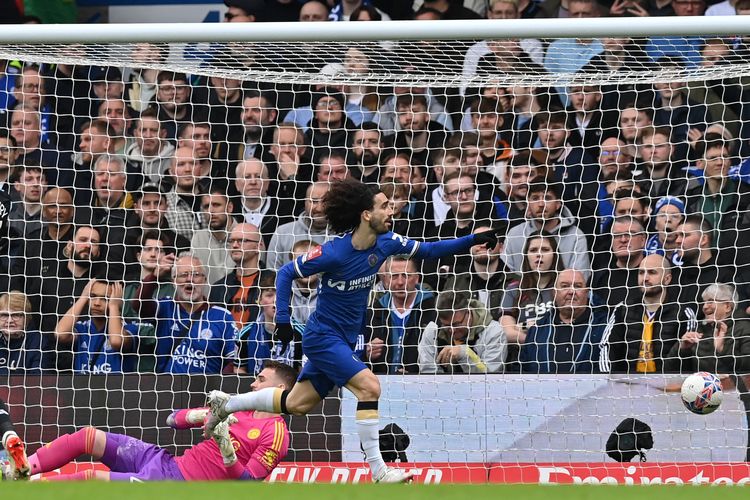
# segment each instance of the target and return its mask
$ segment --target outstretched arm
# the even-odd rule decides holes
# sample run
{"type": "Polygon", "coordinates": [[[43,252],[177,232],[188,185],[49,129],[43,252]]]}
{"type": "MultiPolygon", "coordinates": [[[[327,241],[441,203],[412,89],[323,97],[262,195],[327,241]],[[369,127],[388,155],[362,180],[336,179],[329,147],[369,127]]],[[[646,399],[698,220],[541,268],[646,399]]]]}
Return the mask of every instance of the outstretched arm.
{"type": "Polygon", "coordinates": [[[183,409],[173,411],[167,419],[167,424],[174,429],[186,429],[198,427],[202,427],[209,410],[206,406],[201,408],[183,409]]]}
{"type": "Polygon", "coordinates": [[[415,243],[417,246],[411,255],[419,259],[437,259],[442,257],[454,255],[468,251],[473,245],[486,244],[491,248],[497,245],[498,238],[496,230],[490,230],[479,233],[468,235],[460,238],[444,240],[435,242],[423,242],[415,243]]]}

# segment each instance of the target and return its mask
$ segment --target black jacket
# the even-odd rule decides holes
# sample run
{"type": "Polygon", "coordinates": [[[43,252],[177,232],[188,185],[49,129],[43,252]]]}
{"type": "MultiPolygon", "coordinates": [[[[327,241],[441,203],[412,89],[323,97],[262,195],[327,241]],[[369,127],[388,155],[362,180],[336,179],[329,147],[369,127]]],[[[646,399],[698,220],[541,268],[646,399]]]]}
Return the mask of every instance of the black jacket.
{"type": "MultiPolygon", "coordinates": [[[[600,368],[601,372],[620,373],[639,373],[637,366],[640,355],[644,330],[644,315],[645,309],[641,302],[641,296],[616,308],[604,333],[601,343],[600,368]]],[[[665,373],[669,365],[665,363],[671,350],[685,332],[695,330],[698,326],[695,312],[692,308],[681,305],[674,301],[673,295],[668,294],[665,303],[657,310],[653,322],[652,353],[655,366],[655,373],[665,373]]]]}

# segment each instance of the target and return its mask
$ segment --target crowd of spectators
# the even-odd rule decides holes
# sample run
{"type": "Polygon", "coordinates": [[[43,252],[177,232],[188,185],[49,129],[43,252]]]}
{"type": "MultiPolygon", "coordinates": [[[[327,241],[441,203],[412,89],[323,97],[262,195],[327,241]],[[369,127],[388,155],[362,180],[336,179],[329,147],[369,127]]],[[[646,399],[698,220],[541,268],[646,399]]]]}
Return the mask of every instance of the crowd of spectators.
{"type": "MultiPolygon", "coordinates": [[[[413,73],[450,69],[470,83],[474,75],[569,73],[569,84],[558,88],[487,85],[450,88],[272,83],[141,68],[136,63],[167,62],[170,47],[145,43],[133,45],[131,68],[0,61],[0,180],[10,200],[6,239],[0,260],[0,373],[74,372],[79,373],[258,373],[268,358],[301,367],[304,326],[315,307],[319,275],[296,280],[292,292],[293,341],[282,343],[274,337],[275,273],[292,259],[315,256],[331,234],[322,204],[331,183],[351,177],[377,185],[393,202],[393,231],[405,237],[435,241],[495,229],[504,235],[496,248],[473,247],[469,253],[426,263],[393,256],[382,267],[356,351],[377,373],[582,373],[747,372],[750,368],[750,251],[750,171],[742,160],[750,149],[750,97],[741,78],[727,77],[719,81],[598,84],[576,77],[598,71],[682,70],[748,58],[745,37],[725,38],[582,39],[383,43],[326,51],[313,44],[280,59],[266,53],[206,64],[319,72],[325,75],[366,72],[391,60],[413,73]]],[[[750,13],[750,0],[727,0],[709,7],[705,0],[561,0],[424,1],[420,6],[395,1],[227,0],[226,22],[298,21],[302,22],[618,16],[670,16],[750,13]]]]}

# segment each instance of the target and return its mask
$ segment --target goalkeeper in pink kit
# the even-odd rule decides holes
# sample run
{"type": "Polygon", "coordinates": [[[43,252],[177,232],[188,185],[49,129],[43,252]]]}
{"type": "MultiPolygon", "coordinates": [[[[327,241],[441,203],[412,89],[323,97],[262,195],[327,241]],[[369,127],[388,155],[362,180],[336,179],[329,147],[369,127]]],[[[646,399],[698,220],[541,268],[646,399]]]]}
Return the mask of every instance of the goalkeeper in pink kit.
{"type": "MultiPolygon", "coordinates": [[[[91,455],[111,469],[107,472],[89,470],[73,474],[52,477],[51,480],[77,480],[96,479],[133,482],[162,480],[189,481],[212,480],[263,480],[287,453],[289,442],[289,433],[285,422],[280,415],[254,411],[234,413],[235,418],[213,432],[213,439],[208,439],[188,449],[182,456],[174,457],[162,448],[125,435],[105,432],[88,426],[72,434],[64,435],[41,448],[28,458],[32,475],[52,471],[65,465],[82,455],[91,455]]],[[[253,390],[271,387],[290,389],[294,384],[296,373],[292,367],[271,361],[267,361],[252,386],[253,390]]],[[[178,429],[202,427],[208,410],[203,408],[174,411],[168,419],[169,426],[178,429]]]]}

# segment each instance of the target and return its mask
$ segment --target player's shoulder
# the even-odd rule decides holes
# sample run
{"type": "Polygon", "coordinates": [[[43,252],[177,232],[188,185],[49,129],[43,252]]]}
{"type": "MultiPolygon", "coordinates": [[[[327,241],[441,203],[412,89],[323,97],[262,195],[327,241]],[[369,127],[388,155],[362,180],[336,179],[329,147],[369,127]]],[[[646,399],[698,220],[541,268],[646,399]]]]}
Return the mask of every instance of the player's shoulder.
{"type": "Polygon", "coordinates": [[[389,251],[389,253],[396,253],[400,250],[406,250],[410,242],[409,238],[389,230],[388,232],[378,235],[377,242],[378,246],[389,251]]]}

